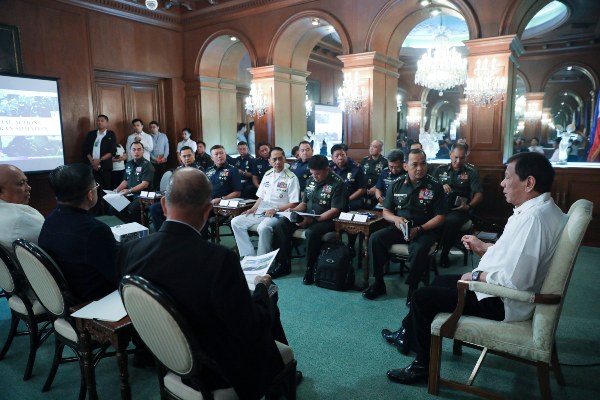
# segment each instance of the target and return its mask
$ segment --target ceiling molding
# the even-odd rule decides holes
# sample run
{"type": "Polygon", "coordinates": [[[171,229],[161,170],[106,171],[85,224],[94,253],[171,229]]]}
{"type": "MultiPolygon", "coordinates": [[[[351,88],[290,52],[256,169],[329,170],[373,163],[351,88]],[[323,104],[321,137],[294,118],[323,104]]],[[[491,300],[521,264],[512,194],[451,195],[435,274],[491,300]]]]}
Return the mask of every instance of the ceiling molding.
{"type": "Polygon", "coordinates": [[[160,10],[152,11],[148,9],[142,4],[131,3],[115,0],[57,0],[55,1],[91,10],[131,20],[177,31],[182,31],[181,18],[178,14],[167,12],[160,10]]]}

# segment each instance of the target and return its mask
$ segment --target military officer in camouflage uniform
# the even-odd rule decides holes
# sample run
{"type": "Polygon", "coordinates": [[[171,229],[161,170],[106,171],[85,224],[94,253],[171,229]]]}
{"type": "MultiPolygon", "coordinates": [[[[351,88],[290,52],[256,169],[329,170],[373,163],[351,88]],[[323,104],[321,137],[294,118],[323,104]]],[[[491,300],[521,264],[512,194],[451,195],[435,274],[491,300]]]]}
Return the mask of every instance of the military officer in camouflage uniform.
{"type": "Polygon", "coordinates": [[[366,181],[366,186],[365,207],[372,208],[377,205],[376,186],[380,174],[388,165],[388,160],[382,155],[383,147],[383,142],[380,140],[375,140],[371,142],[369,149],[369,156],[364,157],[360,163],[364,170],[366,181]]]}
{"type": "Polygon", "coordinates": [[[451,163],[437,168],[433,175],[443,186],[446,197],[447,205],[449,212],[446,216],[442,232],[442,249],[440,257],[440,265],[443,267],[449,267],[449,259],[448,255],[451,248],[458,240],[461,233],[460,229],[470,218],[470,211],[483,201],[483,189],[480,182],[478,170],[471,164],[467,164],[467,146],[457,143],[452,146],[450,154],[451,163]]]}
{"type": "Polygon", "coordinates": [[[335,144],[331,149],[333,163],[332,171],[342,178],[346,185],[346,193],[348,197],[348,210],[355,211],[362,208],[363,198],[366,192],[365,185],[365,175],[362,167],[352,160],[348,158],[343,148],[340,144],[335,144]]]}
{"type": "Polygon", "coordinates": [[[124,209],[119,212],[113,209],[116,215],[125,222],[141,222],[141,212],[140,208],[139,195],[141,191],[152,190],[152,185],[154,173],[154,168],[149,160],[144,158],[144,145],[138,141],[134,141],[130,146],[130,152],[132,159],[126,163],[125,168],[124,179],[118,187],[113,191],[128,195],[133,195],[129,198],[131,203],[124,209]]]}
{"type": "Polygon", "coordinates": [[[377,180],[375,196],[378,204],[383,206],[385,197],[388,189],[392,182],[393,182],[402,175],[403,169],[404,155],[402,151],[394,149],[390,152],[387,159],[388,163],[387,167],[383,169],[377,180]]]}
{"type": "Polygon", "coordinates": [[[346,198],[345,185],[343,180],[329,169],[327,158],[321,155],[314,155],[308,163],[311,174],[307,181],[304,194],[299,205],[286,211],[305,212],[318,215],[314,217],[304,216],[300,222],[294,223],[283,217],[273,227],[273,248],[279,248],[277,259],[282,264],[291,258],[291,240],[293,232],[297,229],[305,229],[307,267],[303,282],[307,285],[314,283],[314,269],[318,256],[323,235],[335,231],[333,219],[338,217],[345,206],[346,198]]]}
{"type": "Polygon", "coordinates": [[[362,292],[364,297],[372,300],[387,292],[383,278],[383,267],[388,258],[388,251],[393,244],[404,243],[409,243],[409,253],[408,262],[411,268],[406,281],[409,286],[407,300],[409,304],[412,293],[428,271],[428,254],[430,249],[439,237],[439,229],[444,221],[446,212],[443,187],[431,176],[426,174],[427,169],[426,154],[421,150],[416,149],[410,151],[404,166],[407,173],[394,181],[388,190],[384,203],[383,217],[393,225],[374,233],[369,240],[369,251],[370,263],[374,271],[375,283],[362,292]],[[401,227],[408,222],[408,242],[404,237],[401,227]]]}

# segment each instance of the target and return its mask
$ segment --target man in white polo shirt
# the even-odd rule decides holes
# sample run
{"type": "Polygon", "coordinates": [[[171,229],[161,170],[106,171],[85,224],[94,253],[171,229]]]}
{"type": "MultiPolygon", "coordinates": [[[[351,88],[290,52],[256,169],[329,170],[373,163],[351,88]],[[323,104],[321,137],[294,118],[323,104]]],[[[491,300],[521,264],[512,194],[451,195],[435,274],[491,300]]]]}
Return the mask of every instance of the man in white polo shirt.
{"type": "MultiPolygon", "coordinates": [[[[294,207],[299,203],[300,189],[299,182],[295,174],[284,167],[286,159],[283,149],[275,146],[270,153],[270,161],[273,168],[266,172],[257,191],[258,200],[251,209],[233,219],[231,225],[238,247],[240,256],[266,254],[272,250],[272,237],[273,233],[272,226],[278,221],[274,216],[276,212],[294,207]],[[259,239],[256,253],[249,237],[248,228],[258,223],[258,229],[259,239]]],[[[290,272],[288,267],[286,270],[280,269],[272,271],[276,276],[272,274],[273,278],[284,275],[290,272]]]]}
{"type": "MultiPolygon", "coordinates": [[[[134,142],[138,142],[142,143],[144,150],[143,158],[149,161],[151,161],[150,153],[153,151],[154,143],[153,139],[150,135],[143,131],[144,126],[142,120],[138,118],[132,120],[132,125],[134,132],[128,136],[126,146],[127,151],[130,151],[131,146],[134,142]]],[[[131,153],[128,154],[131,156],[131,153]]]]}

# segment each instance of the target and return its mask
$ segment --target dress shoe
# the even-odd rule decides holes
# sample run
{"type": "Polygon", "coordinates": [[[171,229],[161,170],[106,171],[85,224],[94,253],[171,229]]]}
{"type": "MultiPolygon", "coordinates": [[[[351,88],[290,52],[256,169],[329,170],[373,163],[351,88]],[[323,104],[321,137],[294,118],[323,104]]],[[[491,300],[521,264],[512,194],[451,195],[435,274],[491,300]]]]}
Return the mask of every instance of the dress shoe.
{"type": "Polygon", "coordinates": [[[389,379],[395,382],[403,384],[411,384],[427,380],[428,374],[428,363],[419,362],[416,358],[413,362],[406,367],[399,369],[388,370],[387,375],[389,379]]]}
{"type": "Polygon", "coordinates": [[[373,300],[382,295],[386,293],[386,287],[384,283],[379,282],[375,282],[374,284],[370,286],[362,292],[363,297],[364,297],[370,300],[373,300]]]}
{"type": "Polygon", "coordinates": [[[279,277],[287,275],[291,273],[291,267],[289,264],[276,262],[269,270],[268,273],[271,277],[273,279],[279,278],[279,277]]]}
{"type": "Polygon", "coordinates": [[[394,332],[387,329],[383,329],[381,333],[383,338],[389,343],[397,347],[399,352],[404,355],[408,355],[410,350],[408,344],[406,340],[406,336],[407,332],[402,326],[399,330],[394,332]]]}
{"type": "Polygon", "coordinates": [[[303,279],[303,284],[308,285],[312,285],[314,282],[314,270],[310,268],[307,268],[306,272],[303,279]]]}
{"type": "Polygon", "coordinates": [[[303,373],[300,371],[296,371],[296,385],[298,385],[302,382],[303,378],[303,373]]]}

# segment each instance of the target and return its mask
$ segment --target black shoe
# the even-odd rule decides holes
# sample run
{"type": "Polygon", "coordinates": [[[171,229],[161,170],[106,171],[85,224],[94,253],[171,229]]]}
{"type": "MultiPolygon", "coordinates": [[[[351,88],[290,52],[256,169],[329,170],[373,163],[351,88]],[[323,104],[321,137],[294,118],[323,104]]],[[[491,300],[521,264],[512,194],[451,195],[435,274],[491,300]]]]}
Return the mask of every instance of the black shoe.
{"type": "Polygon", "coordinates": [[[362,292],[363,297],[364,297],[370,300],[373,300],[382,295],[386,293],[386,287],[384,283],[382,282],[375,282],[374,284],[370,286],[362,292]]]}
{"type": "Polygon", "coordinates": [[[407,293],[406,304],[409,308],[412,300],[412,296],[414,292],[418,287],[416,286],[409,286],[408,295],[407,293]]]}
{"type": "Polygon", "coordinates": [[[287,275],[291,273],[291,266],[287,263],[281,263],[277,262],[269,269],[268,274],[272,277],[270,278],[274,279],[287,275]]]}
{"type": "Polygon", "coordinates": [[[298,385],[302,382],[303,378],[303,373],[300,371],[296,371],[296,385],[298,385]]]}
{"type": "Polygon", "coordinates": [[[303,283],[306,285],[312,285],[314,282],[314,270],[310,268],[307,268],[306,272],[303,279],[303,283]]]}
{"type": "Polygon", "coordinates": [[[415,359],[414,361],[405,368],[389,370],[387,371],[387,375],[389,379],[395,382],[403,384],[411,384],[427,380],[428,374],[428,364],[420,362],[415,359]]]}
{"type": "Polygon", "coordinates": [[[402,326],[398,331],[393,332],[387,329],[383,329],[381,333],[383,338],[389,343],[397,347],[399,352],[404,355],[408,355],[410,350],[408,344],[406,340],[406,336],[407,332],[402,326]]]}

